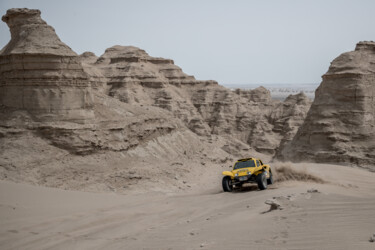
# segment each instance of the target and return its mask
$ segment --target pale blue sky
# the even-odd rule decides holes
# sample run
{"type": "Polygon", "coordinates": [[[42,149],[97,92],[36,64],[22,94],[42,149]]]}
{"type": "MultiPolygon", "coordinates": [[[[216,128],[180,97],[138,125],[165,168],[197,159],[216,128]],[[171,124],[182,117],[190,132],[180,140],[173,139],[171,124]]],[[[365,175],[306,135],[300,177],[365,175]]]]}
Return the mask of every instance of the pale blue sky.
{"type": "MultiPolygon", "coordinates": [[[[322,75],[326,72],[331,61],[341,53],[354,49],[356,42],[364,40],[375,40],[375,0],[313,0],[309,1],[297,0],[269,0],[247,1],[235,0],[231,1],[209,0],[108,0],[104,1],[88,0],[66,0],[62,1],[44,0],[0,0],[0,15],[4,15],[7,9],[18,7],[37,8],[42,11],[42,18],[55,29],[60,38],[76,52],[92,51],[99,56],[105,49],[114,45],[132,45],[144,49],[152,56],[170,58],[186,72],[202,80],[213,79],[222,84],[237,83],[319,83],[322,75]]],[[[0,22],[0,47],[5,46],[11,37],[6,23],[0,22]]]]}

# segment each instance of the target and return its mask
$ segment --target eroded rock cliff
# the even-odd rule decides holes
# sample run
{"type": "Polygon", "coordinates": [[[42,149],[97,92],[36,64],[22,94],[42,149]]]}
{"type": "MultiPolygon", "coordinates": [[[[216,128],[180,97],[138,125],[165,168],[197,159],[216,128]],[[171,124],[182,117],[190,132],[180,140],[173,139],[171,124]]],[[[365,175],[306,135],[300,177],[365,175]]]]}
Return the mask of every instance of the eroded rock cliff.
{"type": "Polygon", "coordinates": [[[374,170],[373,166],[375,162],[375,42],[359,42],[354,51],[343,53],[333,61],[327,73],[323,76],[323,80],[315,94],[315,99],[302,126],[289,146],[282,149],[282,154],[284,158],[289,158],[297,161],[306,160],[321,162],[350,163],[362,166],[369,166],[374,170]]]}
{"type": "Polygon", "coordinates": [[[11,109],[26,110],[37,120],[56,121],[70,121],[86,123],[94,118],[92,94],[90,85],[86,75],[76,54],[57,37],[53,28],[40,18],[40,10],[16,9],[10,9],[1,19],[9,25],[11,36],[11,40],[0,52],[0,104],[11,109]]]}

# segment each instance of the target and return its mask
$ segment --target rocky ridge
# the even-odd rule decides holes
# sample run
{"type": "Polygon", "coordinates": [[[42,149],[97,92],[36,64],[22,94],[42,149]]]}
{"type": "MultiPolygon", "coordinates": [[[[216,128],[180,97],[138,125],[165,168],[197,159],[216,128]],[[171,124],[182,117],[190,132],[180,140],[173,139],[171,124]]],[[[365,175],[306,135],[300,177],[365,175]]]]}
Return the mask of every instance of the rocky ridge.
{"type": "MultiPolygon", "coordinates": [[[[286,109],[294,110],[293,103],[289,101],[285,103],[271,99],[270,91],[262,87],[252,90],[238,90],[232,91],[219,85],[214,81],[199,81],[185,73],[169,59],[151,57],[144,50],[131,46],[113,46],[105,51],[96,61],[91,52],[86,52],[81,56],[84,67],[89,70],[94,68],[107,79],[106,93],[125,103],[141,106],[154,106],[167,110],[180,120],[192,131],[200,136],[219,135],[229,137],[228,141],[237,140],[259,152],[273,155],[276,151],[285,134],[275,126],[281,120],[286,120],[303,119],[311,103],[309,99],[303,94],[295,95],[304,100],[299,103],[300,112],[293,118],[294,112],[274,112],[281,105],[286,109]]],[[[288,138],[293,136],[294,131],[288,133],[288,138]]],[[[226,149],[231,147],[227,143],[226,149]]],[[[229,152],[234,153],[235,149],[229,152]]],[[[93,74],[92,78],[97,77],[93,74]]]]}

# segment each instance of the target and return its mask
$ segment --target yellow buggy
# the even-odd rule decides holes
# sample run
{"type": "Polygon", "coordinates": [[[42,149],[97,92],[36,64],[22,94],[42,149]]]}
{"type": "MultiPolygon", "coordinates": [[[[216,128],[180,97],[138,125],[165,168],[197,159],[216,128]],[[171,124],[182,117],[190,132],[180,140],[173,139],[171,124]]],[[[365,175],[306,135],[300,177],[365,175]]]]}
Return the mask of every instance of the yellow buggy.
{"type": "Polygon", "coordinates": [[[273,184],[273,177],[271,167],[268,165],[263,163],[260,159],[252,158],[244,158],[246,159],[241,159],[236,162],[233,167],[232,171],[225,171],[222,173],[224,176],[222,182],[224,192],[230,192],[236,188],[241,188],[243,184],[248,183],[256,183],[261,191],[267,189],[267,186],[273,184]]]}

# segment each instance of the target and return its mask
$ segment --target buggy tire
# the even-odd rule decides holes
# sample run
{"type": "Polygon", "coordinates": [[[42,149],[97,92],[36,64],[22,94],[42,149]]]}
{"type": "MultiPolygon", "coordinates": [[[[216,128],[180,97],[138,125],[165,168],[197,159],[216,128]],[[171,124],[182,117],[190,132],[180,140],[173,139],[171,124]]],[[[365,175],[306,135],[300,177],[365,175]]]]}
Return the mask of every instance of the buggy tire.
{"type": "Polygon", "coordinates": [[[224,176],[222,181],[223,191],[226,192],[232,192],[232,181],[230,177],[228,176],[224,176]]]}
{"type": "Polygon", "coordinates": [[[258,174],[256,178],[257,184],[258,184],[258,188],[261,190],[263,190],[267,189],[267,178],[265,172],[261,172],[263,173],[258,174]]]}
{"type": "Polygon", "coordinates": [[[270,176],[268,180],[267,178],[267,185],[272,185],[274,182],[272,173],[270,170],[269,174],[270,176]]]}

